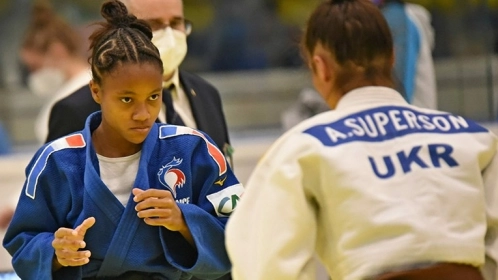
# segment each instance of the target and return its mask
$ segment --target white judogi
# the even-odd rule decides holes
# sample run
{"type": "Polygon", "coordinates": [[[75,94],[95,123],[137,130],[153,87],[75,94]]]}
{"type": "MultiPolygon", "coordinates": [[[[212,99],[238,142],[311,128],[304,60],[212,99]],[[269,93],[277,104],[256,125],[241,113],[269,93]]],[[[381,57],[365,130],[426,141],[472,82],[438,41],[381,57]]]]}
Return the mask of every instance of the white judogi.
{"type": "Polygon", "coordinates": [[[346,93],[335,110],[323,113],[301,123],[278,139],[259,163],[246,185],[246,189],[228,223],[226,231],[226,244],[233,266],[233,279],[263,280],[315,279],[313,257],[315,252],[323,263],[332,279],[351,280],[367,279],[384,272],[442,262],[453,262],[482,266],[487,256],[486,280],[497,280],[496,262],[498,258],[498,172],[497,137],[474,122],[443,112],[409,106],[395,90],[383,87],[365,87],[346,93]]]}

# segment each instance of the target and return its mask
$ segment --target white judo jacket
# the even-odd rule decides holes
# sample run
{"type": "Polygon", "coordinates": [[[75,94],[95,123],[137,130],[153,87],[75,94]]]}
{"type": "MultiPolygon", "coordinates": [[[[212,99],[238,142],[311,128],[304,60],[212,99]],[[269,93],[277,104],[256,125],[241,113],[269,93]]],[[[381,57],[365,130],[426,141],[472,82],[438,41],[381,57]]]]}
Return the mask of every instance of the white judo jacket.
{"type": "Polygon", "coordinates": [[[368,279],[385,272],[443,262],[462,263],[480,267],[488,280],[497,280],[498,240],[498,174],[497,137],[481,126],[469,120],[448,113],[415,107],[406,103],[397,91],[383,87],[364,87],[347,93],[340,101],[336,109],[316,116],[301,123],[278,139],[257,165],[235,210],[229,220],[226,231],[227,249],[233,265],[233,279],[263,280],[315,279],[314,254],[318,256],[333,280],[351,280],[368,279]]]}

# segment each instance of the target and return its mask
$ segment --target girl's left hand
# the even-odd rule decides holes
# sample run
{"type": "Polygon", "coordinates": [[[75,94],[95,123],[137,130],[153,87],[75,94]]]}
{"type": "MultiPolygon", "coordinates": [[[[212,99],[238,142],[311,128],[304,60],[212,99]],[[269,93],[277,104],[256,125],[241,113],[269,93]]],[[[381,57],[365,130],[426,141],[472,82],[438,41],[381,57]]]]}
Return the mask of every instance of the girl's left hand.
{"type": "Polygon", "coordinates": [[[135,209],[139,218],[142,218],[146,224],[153,226],[163,226],[172,231],[183,231],[188,229],[184,219],[182,213],[170,191],[158,189],[154,189],[142,190],[135,187],[132,191],[134,197],[134,201],[137,202],[135,209]]]}

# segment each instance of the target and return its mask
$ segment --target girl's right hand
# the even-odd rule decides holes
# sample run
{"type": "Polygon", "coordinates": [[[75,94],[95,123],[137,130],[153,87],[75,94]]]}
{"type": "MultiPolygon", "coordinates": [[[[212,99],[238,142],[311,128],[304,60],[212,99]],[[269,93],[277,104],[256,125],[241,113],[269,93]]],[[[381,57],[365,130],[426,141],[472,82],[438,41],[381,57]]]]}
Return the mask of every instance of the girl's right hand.
{"type": "Polygon", "coordinates": [[[87,250],[80,251],[78,250],[86,247],[86,243],[84,241],[84,237],[88,229],[94,225],[96,220],[93,216],[84,220],[79,226],[74,229],[60,227],[55,233],[52,245],[55,250],[55,255],[53,265],[54,272],[64,266],[80,266],[88,263],[91,255],[91,251],[87,250]]]}

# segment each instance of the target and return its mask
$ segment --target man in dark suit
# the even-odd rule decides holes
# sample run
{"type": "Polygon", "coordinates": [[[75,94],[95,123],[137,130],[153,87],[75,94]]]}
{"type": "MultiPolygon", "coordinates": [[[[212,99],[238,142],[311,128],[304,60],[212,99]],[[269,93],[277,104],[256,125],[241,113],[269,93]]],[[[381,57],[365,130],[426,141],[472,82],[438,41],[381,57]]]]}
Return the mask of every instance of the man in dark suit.
{"type": "MultiPolygon", "coordinates": [[[[163,111],[160,115],[159,121],[192,127],[207,133],[230,160],[232,149],[230,145],[229,136],[219,93],[215,87],[197,75],[179,70],[178,67],[185,57],[187,49],[186,37],[191,31],[191,23],[183,17],[183,4],[181,0],[123,0],[129,11],[140,19],[144,19],[150,24],[154,34],[153,42],[159,50],[164,67],[163,111]]],[[[49,131],[47,142],[51,141],[67,134],[83,129],[87,116],[93,112],[100,110],[100,106],[93,100],[89,86],[84,86],[69,96],[57,102],[52,108],[49,121],[49,131]]]]}

